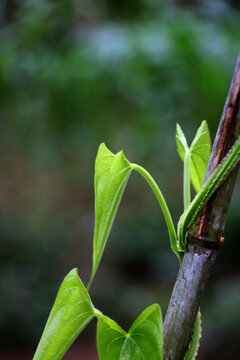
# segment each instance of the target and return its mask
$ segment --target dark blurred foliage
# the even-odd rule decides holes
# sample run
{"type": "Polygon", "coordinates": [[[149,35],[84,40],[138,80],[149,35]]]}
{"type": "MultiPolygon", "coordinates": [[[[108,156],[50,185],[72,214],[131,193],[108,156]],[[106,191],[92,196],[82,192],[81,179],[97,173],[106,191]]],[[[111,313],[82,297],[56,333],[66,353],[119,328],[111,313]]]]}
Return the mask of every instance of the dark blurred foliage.
{"type": "MultiPolygon", "coordinates": [[[[104,141],[114,153],[122,148],[129,159],[146,167],[156,179],[165,195],[176,223],[182,209],[182,166],[175,149],[175,123],[180,122],[190,141],[202,119],[207,119],[213,138],[217,128],[240,46],[240,18],[238,1],[211,1],[83,0],[43,0],[39,2],[31,0],[1,0],[0,5],[0,236],[1,251],[0,256],[1,279],[0,312],[1,348],[35,348],[58,288],[63,278],[71,268],[78,267],[81,278],[86,283],[90,274],[94,215],[94,161],[99,144],[104,141]]],[[[129,182],[100,267],[91,291],[94,304],[126,328],[144,308],[154,302],[160,302],[165,312],[178,267],[177,260],[171,252],[164,222],[156,201],[148,187],[139,176],[133,175],[129,182]]],[[[240,322],[239,209],[239,181],[234,193],[227,224],[225,245],[217,261],[202,308],[203,318],[203,338],[199,359],[239,359],[240,322]]],[[[95,322],[81,335],[81,339],[94,341],[95,322]]]]}

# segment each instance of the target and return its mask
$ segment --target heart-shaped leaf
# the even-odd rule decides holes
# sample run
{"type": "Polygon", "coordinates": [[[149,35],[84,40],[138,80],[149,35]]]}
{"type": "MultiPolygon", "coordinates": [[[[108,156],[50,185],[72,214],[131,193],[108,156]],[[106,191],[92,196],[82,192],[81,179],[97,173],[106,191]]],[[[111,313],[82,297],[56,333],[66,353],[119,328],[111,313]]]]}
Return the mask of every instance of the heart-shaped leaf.
{"type": "Polygon", "coordinates": [[[94,276],[102,256],[111,227],[119,205],[123,192],[132,169],[130,163],[124,155],[122,151],[118,152],[116,155],[109,151],[105,145],[106,144],[101,144],[96,158],[95,169],[95,221],[94,240],[93,261],[93,265],[90,284],[94,276]]]}
{"type": "Polygon", "coordinates": [[[64,354],[79,334],[94,316],[94,309],[87,291],[80,279],[76,268],[71,270],[62,283],[47,322],[33,360],[60,360],[64,354]]]}
{"type": "Polygon", "coordinates": [[[210,156],[211,148],[211,143],[209,131],[208,126],[206,121],[204,120],[198,130],[189,149],[186,139],[178,123],[177,125],[176,132],[176,136],[177,150],[183,162],[187,153],[191,158],[191,182],[197,193],[199,191],[202,185],[206,171],[208,162],[210,156]]]}
{"type": "Polygon", "coordinates": [[[158,304],[153,304],[142,312],[140,316],[135,321],[127,334],[116,322],[105,316],[100,317],[98,321],[97,336],[97,343],[99,356],[100,360],[162,360],[163,356],[162,354],[163,350],[163,336],[161,311],[158,304]]]}

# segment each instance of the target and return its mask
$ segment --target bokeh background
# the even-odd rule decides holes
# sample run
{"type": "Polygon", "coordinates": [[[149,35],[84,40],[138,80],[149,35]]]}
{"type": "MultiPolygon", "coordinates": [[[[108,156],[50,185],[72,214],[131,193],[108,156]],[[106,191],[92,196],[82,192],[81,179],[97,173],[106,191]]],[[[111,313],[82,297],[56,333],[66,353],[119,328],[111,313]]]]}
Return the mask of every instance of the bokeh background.
{"type": "MultiPolygon", "coordinates": [[[[4,360],[15,359],[31,360],[62,278],[74,267],[78,267],[81,278],[87,283],[91,269],[94,216],[94,162],[99,144],[104,141],[114,153],[123,148],[129,160],[145,166],[156,179],[166,198],[176,224],[182,209],[182,164],[176,153],[175,138],[175,125],[179,121],[190,142],[201,121],[206,118],[213,139],[217,128],[240,47],[240,1],[146,0],[41,0],[0,0],[0,275],[0,358],[4,360]]],[[[104,256],[91,290],[94,305],[126,329],[145,307],[158,301],[165,313],[179,264],[170,249],[166,227],[156,200],[144,180],[134,173],[130,179],[108,242],[104,256]]],[[[202,306],[203,331],[198,360],[217,359],[240,360],[240,251],[239,230],[240,185],[238,180],[233,196],[226,227],[226,241],[216,263],[202,306]]],[[[96,322],[92,321],[63,359],[97,360],[95,341],[96,322]]]]}

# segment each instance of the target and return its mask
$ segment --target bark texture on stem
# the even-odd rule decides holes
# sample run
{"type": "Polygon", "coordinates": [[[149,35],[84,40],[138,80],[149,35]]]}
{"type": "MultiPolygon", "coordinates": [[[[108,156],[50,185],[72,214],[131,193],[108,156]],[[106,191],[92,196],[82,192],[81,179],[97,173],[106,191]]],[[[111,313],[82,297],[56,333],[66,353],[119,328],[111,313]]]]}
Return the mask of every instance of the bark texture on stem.
{"type": "MultiPolygon", "coordinates": [[[[188,248],[183,258],[182,264],[177,277],[164,322],[164,360],[182,360],[186,351],[191,335],[193,327],[202,297],[218,251],[211,248],[219,249],[222,245],[226,215],[238,169],[235,168],[220,188],[211,197],[189,230],[188,237],[188,248]]],[[[240,112],[240,55],[239,55],[230,88],[214,143],[206,174],[205,181],[218,165],[226,154],[239,134],[240,112]]]]}
{"type": "MultiPolygon", "coordinates": [[[[194,323],[200,303],[201,297],[205,289],[206,284],[217,254],[215,251],[203,250],[189,244],[188,252],[184,256],[181,267],[179,271],[172,296],[169,305],[168,312],[168,316],[166,316],[164,324],[165,329],[174,328],[174,336],[168,337],[168,353],[165,352],[165,356],[164,359],[183,359],[188,342],[186,342],[186,338],[190,339],[192,333],[192,329],[189,325],[189,322],[194,323]],[[181,319],[181,326],[176,326],[176,319],[179,323],[181,319]],[[185,346],[180,349],[178,343],[185,344],[185,346]],[[190,292],[186,291],[190,288],[190,292]]],[[[165,342],[166,340],[166,333],[165,335],[165,342]]]]}
{"type": "MultiPolygon", "coordinates": [[[[220,248],[223,242],[223,235],[226,217],[238,169],[236,167],[221,187],[213,194],[188,232],[199,240],[204,240],[206,246],[207,243],[217,242],[220,248]]],[[[218,129],[213,146],[204,182],[205,182],[227,153],[238,136],[240,131],[240,55],[239,55],[231,84],[224,108],[220,123],[218,129]]]]}

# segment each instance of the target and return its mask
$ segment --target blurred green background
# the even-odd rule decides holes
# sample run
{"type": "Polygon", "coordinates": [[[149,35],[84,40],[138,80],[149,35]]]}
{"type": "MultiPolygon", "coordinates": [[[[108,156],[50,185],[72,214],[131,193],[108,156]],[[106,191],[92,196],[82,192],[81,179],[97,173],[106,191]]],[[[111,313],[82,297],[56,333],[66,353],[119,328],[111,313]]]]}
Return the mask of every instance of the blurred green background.
{"type": "MultiPolygon", "coordinates": [[[[240,1],[134,0],[41,0],[0,0],[0,271],[0,349],[0,359],[31,359],[62,279],[74,267],[78,267],[81,278],[87,283],[91,269],[92,245],[94,218],[94,162],[99,144],[104,141],[114,153],[123,148],[129,160],[142,165],[150,171],[163,191],[176,223],[182,210],[182,164],[176,153],[175,138],[175,125],[179,121],[190,142],[202,120],[207,119],[213,140],[217,128],[240,47],[240,1]]],[[[142,178],[135,173],[130,179],[100,267],[91,290],[91,295],[95,306],[127,328],[145,307],[158,301],[165,313],[179,264],[170,249],[166,227],[156,200],[142,178]]],[[[202,305],[203,333],[198,359],[240,359],[240,302],[239,227],[240,185],[238,181],[234,192],[226,228],[226,241],[217,261],[202,305]]],[[[96,324],[94,320],[75,343],[76,354],[70,352],[63,358],[70,360],[80,358],[96,360],[95,335],[96,324]]]]}

